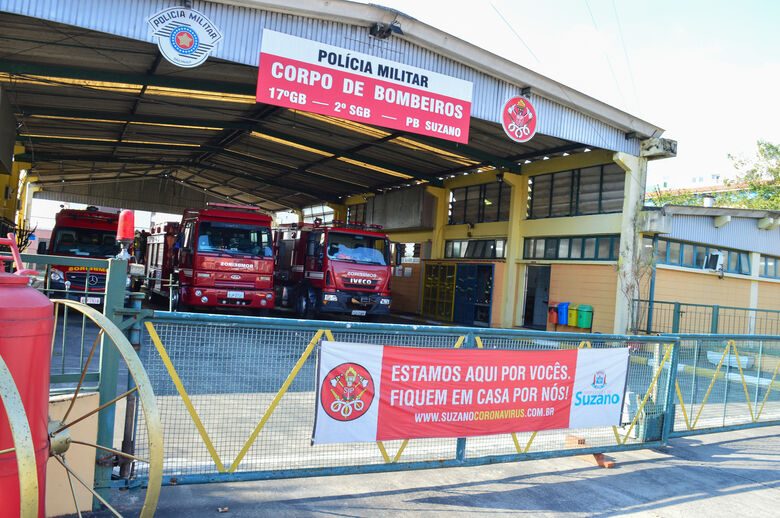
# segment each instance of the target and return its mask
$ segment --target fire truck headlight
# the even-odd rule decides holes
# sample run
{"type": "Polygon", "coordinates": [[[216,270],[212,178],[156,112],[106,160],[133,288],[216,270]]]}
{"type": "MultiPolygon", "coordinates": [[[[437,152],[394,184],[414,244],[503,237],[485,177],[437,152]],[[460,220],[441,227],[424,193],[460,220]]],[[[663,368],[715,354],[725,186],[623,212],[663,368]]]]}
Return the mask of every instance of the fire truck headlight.
{"type": "Polygon", "coordinates": [[[200,290],[196,290],[195,292],[195,296],[199,296],[198,297],[202,296],[202,291],[200,290]]]}
{"type": "Polygon", "coordinates": [[[265,297],[267,300],[271,300],[273,297],[274,296],[270,293],[267,293],[265,296],[265,297]]]}
{"type": "Polygon", "coordinates": [[[202,297],[200,298],[202,299],[200,299],[202,303],[207,303],[208,301],[208,297],[204,296],[202,297]]]}
{"type": "Polygon", "coordinates": [[[389,305],[390,303],[390,299],[386,298],[381,298],[379,301],[380,304],[383,305],[389,305]]]}
{"type": "Polygon", "coordinates": [[[336,295],[334,294],[325,294],[324,296],[324,300],[327,301],[336,302],[338,299],[336,295]]]}
{"type": "Polygon", "coordinates": [[[64,277],[63,273],[59,270],[55,269],[52,269],[50,275],[50,280],[56,282],[60,282],[64,281],[64,277]]]}
{"type": "Polygon", "coordinates": [[[265,299],[261,299],[260,302],[260,303],[262,306],[266,306],[267,305],[267,301],[265,299]]]}

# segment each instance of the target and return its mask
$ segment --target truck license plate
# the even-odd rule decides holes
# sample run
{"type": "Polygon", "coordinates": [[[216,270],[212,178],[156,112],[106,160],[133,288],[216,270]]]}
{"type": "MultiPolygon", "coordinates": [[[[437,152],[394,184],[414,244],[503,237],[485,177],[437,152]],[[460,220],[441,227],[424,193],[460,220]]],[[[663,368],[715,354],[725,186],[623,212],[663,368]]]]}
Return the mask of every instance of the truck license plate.
{"type": "Polygon", "coordinates": [[[101,302],[101,298],[99,297],[80,297],[80,302],[88,304],[100,304],[101,302]]]}
{"type": "Polygon", "coordinates": [[[366,311],[364,310],[352,310],[351,314],[354,316],[364,316],[366,315],[366,311]]]}
{"type": "Polygon", "coordinates": [[[244,297],[244,292],[238,291],[228,291],[227,294],[227,298],[236,299],[243,299],[244,297]]]}

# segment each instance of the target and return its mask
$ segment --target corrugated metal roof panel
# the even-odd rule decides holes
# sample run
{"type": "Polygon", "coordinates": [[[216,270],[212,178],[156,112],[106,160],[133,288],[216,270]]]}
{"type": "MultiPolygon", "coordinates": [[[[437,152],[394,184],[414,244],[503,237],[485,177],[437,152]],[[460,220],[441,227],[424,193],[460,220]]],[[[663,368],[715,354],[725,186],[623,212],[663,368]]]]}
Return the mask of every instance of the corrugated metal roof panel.
{"type": "MultiPolygon", "coordinates": [[[[506,99],[520,93],[521,85],[513,85],[400,38],[377,40],[366,37],[367,29],[359,26],[243,7],[195,1],[193,7],[202,12],[220,28],[224,36],[213,52],[214,57],[254,66],[258,63],[262,29],[266,28],[381,57],[466,80],[474,84],[472,110],[472,116],[500,124],[500,111],[506,99]]],[[[119,0],[0,0],[0,10],[44,19],[152,43],[153,37],[147,24],[147,17],[171,5],[166,0],[138,0],[131,2],[119,0]]],[[[536,102],[540,133],[589,145],[637,155],[639,151],[638,140],[625,140],[625,132],[593,117],[554,101],[533,94],[532,100],[536,102]]]]}
{"type": "Polygon", "coordinates": [[[761,253],[767,255],[780,256],[780,229],[770,230],[760,230],[757,225],[758,219],[750,218],[733,217],[729,223],[717,229],[714,225],[714,216],[681,215],[675,214],[672,218],[672,234],[662,236],[674,239],[761,253]]]}

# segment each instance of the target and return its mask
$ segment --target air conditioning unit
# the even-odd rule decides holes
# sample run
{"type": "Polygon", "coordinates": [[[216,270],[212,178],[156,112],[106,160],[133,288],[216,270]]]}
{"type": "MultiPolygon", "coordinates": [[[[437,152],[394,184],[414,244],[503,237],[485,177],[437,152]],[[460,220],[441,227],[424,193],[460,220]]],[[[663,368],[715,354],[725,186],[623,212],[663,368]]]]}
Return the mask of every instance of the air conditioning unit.
{"type": "Polygon", "coordinates": [[[709,253],[705,262],[704,268],[717,271],[723,271],[724,259],[724,254],[719,251],[714,251],[709,253]]]}

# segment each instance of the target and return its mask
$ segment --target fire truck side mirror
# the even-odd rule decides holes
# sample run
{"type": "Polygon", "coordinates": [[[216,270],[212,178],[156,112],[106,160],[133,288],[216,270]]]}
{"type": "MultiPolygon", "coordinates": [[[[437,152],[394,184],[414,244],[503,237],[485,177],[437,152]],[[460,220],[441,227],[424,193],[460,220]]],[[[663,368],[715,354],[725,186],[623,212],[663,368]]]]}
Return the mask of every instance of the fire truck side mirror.
{"type": "Polygon", "coordinates": [[[46,242],[42,241],[41,240],[38,244],[37,250],[37,254],[41,255],[45,255],[47,252],[47,247],[46,242]]]}

